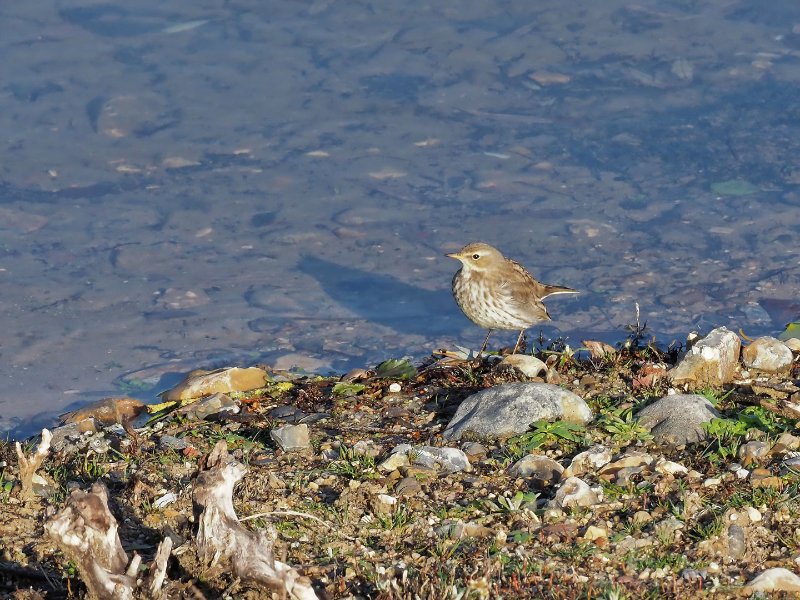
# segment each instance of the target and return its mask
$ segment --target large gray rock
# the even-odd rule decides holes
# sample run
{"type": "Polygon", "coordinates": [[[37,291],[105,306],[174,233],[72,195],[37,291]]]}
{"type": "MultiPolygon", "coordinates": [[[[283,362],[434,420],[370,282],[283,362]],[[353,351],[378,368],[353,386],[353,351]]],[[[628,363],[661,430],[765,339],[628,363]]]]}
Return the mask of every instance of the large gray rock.
{"type": "Polygon", "coordinates": [[[760,337],[744,348],[742,355],[744,364],[749,368],[768,373],[787,373],[791,368],[793,357],[792,351],[784,343],[773,337],[760,337]]]}
{"type": "Polygon", "coordinates": [[[693,388],[708,386],[720,386],[735,379],[741,347],[741,342],[737,334],[724,327],[720,327],[711,331],[706,337],[694,344],[681,361],[670,373],[673,383],[678,384],[688,384],[693,388]]]}
{"type": "Polygon", "coordinates": [[[580,396],[555,385],[538,382],[504,384],[483,390],[466,398],[461,404],[443,434],[448,439],[459,439],[469,434],[485,438],[506,437],[523,433],[528,430],[530,424],[538,420],[562,420],[578,424],[585,424],[591,421],[593,417],[591,410],[580,396]]]}
{"type": "Polygon", "coordinates": [[[676,394],[663,397],[640,411],[636,415],[640,425],[650,431],[656,442],[678,447],[704,440],[707,435],[700,425],[710,421],[714,418],[719,418],[720,414],[707,399],[702,396],[694,394],[676,394]]]}

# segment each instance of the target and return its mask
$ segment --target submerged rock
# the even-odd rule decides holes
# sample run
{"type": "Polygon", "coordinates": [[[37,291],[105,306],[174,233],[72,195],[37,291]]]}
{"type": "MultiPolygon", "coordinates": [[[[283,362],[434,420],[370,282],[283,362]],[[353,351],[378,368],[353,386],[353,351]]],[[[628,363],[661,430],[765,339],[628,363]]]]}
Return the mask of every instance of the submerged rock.
{"type": "Polygon", "coordinates": [[[694,394],[676,394],[663,397],[640,411],[636,415],[640,425],[651,432],[656,442],[678,447],[704,440],[707,435],[701,425],[721,416],[708,400],[702,396],[694,394]]]}
{"type": "Polygon", "coordinates": [[[725,383],[732,381],[736,376],[741,345],[738,335],[723,326],[713,330],[704,338],[694,344],[681,361],[670,373],[672,380],[675,384],[687,384],[693,388],[707,386],[720,386],[725,383]]]}
{"type": "Polygon", "coordinates": [[[460,439],[464,436],[470,434],[480,437],[492,438],[516,435],[527,431],[530,424],[538,420],[562,420],[578,424],[587,424],[593,417],[591,410],[585,402],[577,395],[556,385],[537,382],[504,384],[483,390],[466,398],[461,404],[443,434],[445,438],[460,439]]]}

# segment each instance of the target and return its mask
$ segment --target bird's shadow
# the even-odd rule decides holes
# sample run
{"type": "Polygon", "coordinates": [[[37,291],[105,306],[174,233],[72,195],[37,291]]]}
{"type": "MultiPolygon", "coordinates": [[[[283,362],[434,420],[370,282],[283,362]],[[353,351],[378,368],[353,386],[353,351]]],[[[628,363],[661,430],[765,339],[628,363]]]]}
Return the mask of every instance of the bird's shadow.
{"type": "Polygon", "coordinates": [[[466,324],[453,299],[449,288],[431,291],[405,283],[391,276],[373,273],[345,266],[312,256],[303,256],[297,265],[299,271],[316,279],[330,298],[365,320],[389,327],[399,332],[430,336],[434,334],[453,334],[466,324]]]}

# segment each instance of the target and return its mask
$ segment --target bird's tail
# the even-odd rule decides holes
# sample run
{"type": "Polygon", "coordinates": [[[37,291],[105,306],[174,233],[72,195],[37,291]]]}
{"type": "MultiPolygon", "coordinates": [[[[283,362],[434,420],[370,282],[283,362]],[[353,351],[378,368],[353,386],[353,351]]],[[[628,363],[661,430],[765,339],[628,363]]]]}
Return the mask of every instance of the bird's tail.
{"type": "Polygon", "coordinates": [[[580,293],[579,291],[565,286],[551,285],[546,285],[545,283],[543,294],[541,297],[543,299],[553,295],[566,294],[575,294],[580,293]]]}

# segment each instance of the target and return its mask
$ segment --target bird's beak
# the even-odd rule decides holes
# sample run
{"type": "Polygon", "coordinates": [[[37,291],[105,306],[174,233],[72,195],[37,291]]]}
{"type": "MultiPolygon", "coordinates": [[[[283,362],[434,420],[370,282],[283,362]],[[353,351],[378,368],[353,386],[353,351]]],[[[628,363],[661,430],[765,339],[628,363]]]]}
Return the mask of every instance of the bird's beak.
{"type": "Polygon", "coordinates": [[[462,259],[461,258],[460,254],[458,253],[448,253],[444,256],[458,260],[462,259]]]}

